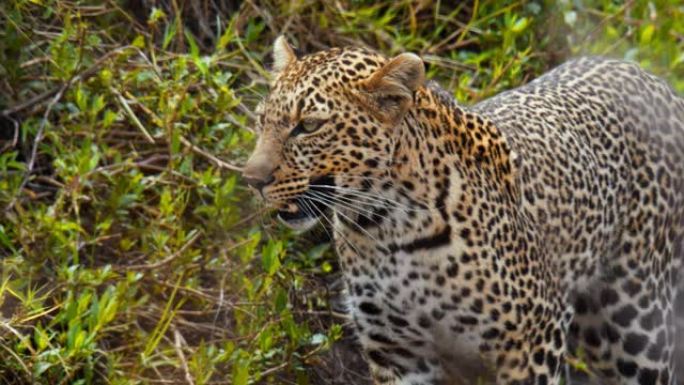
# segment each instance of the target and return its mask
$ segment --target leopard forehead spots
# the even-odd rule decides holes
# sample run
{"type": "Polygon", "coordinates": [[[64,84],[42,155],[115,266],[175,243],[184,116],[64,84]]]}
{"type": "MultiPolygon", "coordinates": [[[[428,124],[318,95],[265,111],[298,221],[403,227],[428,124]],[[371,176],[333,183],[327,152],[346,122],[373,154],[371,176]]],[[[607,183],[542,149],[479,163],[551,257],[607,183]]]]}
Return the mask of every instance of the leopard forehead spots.
{"type": "Polygon", "coordinates": [[[423,383],[559,384],[573,380],[573,371],[565,371],[566,359],[580,350],[597,381],[603,384],[675,384],[673,314],[677,277],[684,251],[684,102],[667,84],[630,63],[600,58],[578,58],[523,86],[468,108],[461,106],[434,82],[424,83],[421,59],[407,53],[388,60],[377,53],[357,48],[333,49],[298,58],[290,57],[286,46],[280,46],[279,70],[261,112],[261,135],[250,164],[250,179],[270,202],[285,208],[284,219],[292,225],[318,220],[330,226],[347,287],[350,312],[376,384],[423,383]]]}
{"type": "Polygon", "coordinates": [[[343,49],[333,49],[306,56],[293,63],[281,72],[275,75],[275,81],[268,99],[271,109],[280,109],[286,112],[294,112],[308,109],[313,109],[315,105],[326,105],[331,109],[336,106],[334,104],[361,80],[366,79],[387,61],[382,57],[360,48],[347,48],[343,49]]]}
{"type": "MultiPolygon", "coordinates": [[[[371,111],[365,107],[377,100],[375,83],[383,84],[384,67],[388,77],[401,73],[403,69],[379,55],[360,48],[334,49],[298,58],[287,58],[288,48],[281,48],[281,56],[270,92],[260,105],[258,123],[260,136],[255,150],[246,167],[246,176],[258,187],[265,198],[279,208],[299,212],[295,217],[298,221],[304,217],[321,217],[325,204],[335,199],[332,195],[344,188],[357,187],[368,189],[370,180],[377,179],[387,173],[396,137],[387,134],[388,123],[377,119],[378,109],[371,111]],[[325,180],[328,186],[319,186],[320,180],[325,180]],[[382,73],[379,79],[373,75],[382,73]],[[319,201],[313,206],[311,200],[319,201]]],[[[391,98],[400,98],[405,108],[406,95],[389,94],[383,107],[398,104],[391,98]]],[[[382,92],[394,92],[392,87],[385,87],[382,92]]],[[[379,214],[371,212],[366,221],[379,214]]],[[[417,83],[413,80],[406,83],[417,83]]]]}

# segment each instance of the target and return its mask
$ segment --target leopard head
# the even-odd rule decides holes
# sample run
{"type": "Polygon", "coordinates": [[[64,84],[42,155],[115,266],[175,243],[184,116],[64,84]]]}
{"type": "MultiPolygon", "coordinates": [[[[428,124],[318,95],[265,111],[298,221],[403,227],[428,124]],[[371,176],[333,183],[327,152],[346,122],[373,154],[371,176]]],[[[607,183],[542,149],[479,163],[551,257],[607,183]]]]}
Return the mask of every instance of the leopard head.
{"type": "Polygon", "coordinates": [[[403,118],[412,105],[415,91],[424,83],[424,65],[420,58],[412,54],[402,54],[389,60],[378,54],[363,48],[335,48],[298,58],[290,45],[282,36],[275,40],[273,51],[273,79],[268,95],[256,109],[258,139],[255,148],[244,169],[243,176],[249,185],[258,190],[266,201],[279,210],[280,219],[292,228],[305,229],[312,226],[327,206],[335,208],[344,192],[363,188],[364,183],[387,173],[391,166],[399,126],[403,118]]]}

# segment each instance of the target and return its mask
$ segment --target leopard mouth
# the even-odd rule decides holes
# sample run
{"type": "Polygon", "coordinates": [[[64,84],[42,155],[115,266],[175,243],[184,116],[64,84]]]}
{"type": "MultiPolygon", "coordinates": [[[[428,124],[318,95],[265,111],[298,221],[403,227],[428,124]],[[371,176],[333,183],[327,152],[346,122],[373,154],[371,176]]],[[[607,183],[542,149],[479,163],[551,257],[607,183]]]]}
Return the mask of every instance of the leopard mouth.
{"type": "Polygon", "coordinates": [[[278,210],[278,217],[285,225],[296,230],[304,231],[314,226],[324,214],[331,204],[334,193],[334,189],[327,187],[334,186],[334,179],[330,176],[324,176],[312,180],[308,189],[299,195],[286,205],[286,209],[278,210]]]}

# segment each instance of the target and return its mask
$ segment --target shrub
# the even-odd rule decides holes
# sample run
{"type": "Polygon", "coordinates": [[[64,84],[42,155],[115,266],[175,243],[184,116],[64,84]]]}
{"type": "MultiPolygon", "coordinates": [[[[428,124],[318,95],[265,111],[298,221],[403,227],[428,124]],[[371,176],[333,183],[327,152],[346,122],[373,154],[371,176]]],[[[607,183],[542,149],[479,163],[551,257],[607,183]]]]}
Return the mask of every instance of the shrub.
{"type": "Polygon", "coordinates": [[[251,108],[267,91],[270,43],[283,31],[305,53],[336,45],[363,44],[391,55],[404,51],[416,51],[427,61],[428,76],[438,80],[463,103],[471,103],[526,82],[573,54],[598,53],[631,58],[672,81],[678,90],[684,90],[683,9],[666,1],[594,2],[492,1],[457,2],[389,1],[271,1],[235,3],[228,1],[109,1],[14,0],[0,4],[0,257],[0,384],[166,383],[219,384],[277,383],[285,378],[298,383],[339,381],[362,383],[364,378],[348,374],[326,352],[342,336],[348,320],[333,304],[339,279],[326,228],[299,238],[279,226],[239,180],[239,169],[254,141],[251,108]]]}

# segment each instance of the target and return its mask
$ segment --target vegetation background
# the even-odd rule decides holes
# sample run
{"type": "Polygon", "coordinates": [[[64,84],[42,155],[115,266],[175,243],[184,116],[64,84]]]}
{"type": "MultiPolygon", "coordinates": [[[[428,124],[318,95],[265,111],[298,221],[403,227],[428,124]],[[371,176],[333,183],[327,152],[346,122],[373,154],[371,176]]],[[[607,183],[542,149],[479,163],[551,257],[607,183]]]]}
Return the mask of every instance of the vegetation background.
{"type": "Polygon", "coordinates": [[[233,1],[221,0],[10,0],[0,2],[0,384],[368,384],[366,369],[348,332],[348,321],[338,299],[342,287],[325,228],[298,238],[278,225],[266,208],[261,207],[239,178],[239,170],[254,141],[251,109],[266,92],[271,42],[282,32],[304,53],[342,45],[366,45],[389,55],[411,50],[425,58],[428,76],[437,80],[467,105],[531,80],[573,55],[598,54],[633,60],[669,81],[680,92],[684,92],[684,4],[669,0],[461,1],[390,0],[376,1],[348,0],[233,1]]]}

